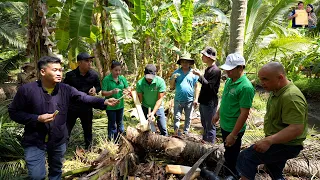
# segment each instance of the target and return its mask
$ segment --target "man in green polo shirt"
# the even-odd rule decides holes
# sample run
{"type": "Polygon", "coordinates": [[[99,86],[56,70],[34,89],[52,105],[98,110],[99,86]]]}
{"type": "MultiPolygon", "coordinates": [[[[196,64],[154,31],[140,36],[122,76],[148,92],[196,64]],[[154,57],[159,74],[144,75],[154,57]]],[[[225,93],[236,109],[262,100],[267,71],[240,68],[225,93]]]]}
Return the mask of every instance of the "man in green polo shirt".
{"type": "Polygon", "coordinates": [[[145,68],[144,72],[145,76],[137,82],[136,89],[140,102],[142,102],[142,108],[144,113],[146,117],[153,119],[155,119],[155,115],[158,117],[157,124],[159,128],[161,135],[167,136],[168,135],[166,125],[166,119],[163,106],[163,101],[166,89],[165,81],[160,77],[156,75],[156,70],[157,72],[155,65],[151,64],[148,64],[145,68]],[[148,108],[151,108],[152,110],[150,114],[148,114],[148,108]]]}
{"type": "Polygon", "coordinates": [[[238,53],[234,53],[227,56],[225,64],[220,67],[225,70],[228,76],[228,78],[226,82],[221,100],[220,108],[215,115],[212,120],[214,124],[220,119],[220,123],[223,141],[224,141],[225,151],[224,155],[225,159],[225,167],[227,167],[225,173],[227,175],[231,175],[237,177],[238,173],[235,169],[238,155],[240,152],[241,143],[241,139],[243,135],[246,128],[246,124],[245,123],[248,117],[249,113],[252,103],[255,91],[251,83],[244,73],[245,65],[245,60],[242,55],[238,53]]]}
{"type": "Polygon", "coordinates": [[[257,166],[260,164],[265,164],[267,171],[273,179],[284,179],[282,173],[284,167],[287,160],[296,157],[303,148],[303,142],[306,138],[307,132],[307,119],[308,115],[307,110],[307,103],[305,97],[295,85],[287,79],[283,65],[277,62],[272,62],[263,66],[259,72],[259,79],[264,89],[271,92],[268,100],[266,113],[264,121],[264,130],[266,137],[263,139],[257,142],[249,148],[242,151],[239,156],[237,164],[237,169],[241,175],[241,179],[254,179],[255,177],[257,166]]]}

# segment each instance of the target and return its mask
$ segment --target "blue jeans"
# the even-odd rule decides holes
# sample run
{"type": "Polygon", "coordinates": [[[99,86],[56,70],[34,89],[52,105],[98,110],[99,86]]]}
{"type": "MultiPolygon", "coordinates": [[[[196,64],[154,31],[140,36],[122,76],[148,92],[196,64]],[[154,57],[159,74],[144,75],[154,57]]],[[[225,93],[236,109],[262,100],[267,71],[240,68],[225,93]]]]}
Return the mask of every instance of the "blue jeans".
{"type": "Polygon", "coordinates": [[[24,148],[25,159],[28,171],[29,178],[33,180],[40,180],[45,179],[46,175],[46,165],[45,167],[46,159],[46,150],[48,154],[49,175],[50,176],[48,176],[50,180],[59,180],[61,179],[62,171],[63,160],[64,154],[66,150],[66,145],[65,143],[61,145],[54,148],[46,149],[39,149],[38,147],[34,146],[24,148]]]}
{"type": "Polygon", "coordinates": [[[106,111],[108,118],[108,139],[113,139],[117,138],[118,134],[124,132],[123,116],[123,112],[124,108],[120,108],[122,109],[114,110],[106,110],[106,111]]]}
{"type": "Polygon", "coordinates": [[[183,109],[185,113],[185,115],[184,132],[185,133],[187,134],[189,132],[190,126],[191,117],[193,109],[193,101],[188,102],[184,102],[176,101],[175,99],[174,104],[174,129],[175,131],[179,129],[180,124],[180,120],[182,112],[183,109]]]}
{"type": "MultiPolygon", "coordinates": [[[[166,124],[166,119],[164,111],[164,109],[165,108],[161,107],[156,111],[157,120],[157,124],[160,131],[161,135],[168,136],[166,124]]],[[[148,108],[147,108],[143,106],[142,107],[145,117],[147,117],[148,113],[148,108]]]]}
{"type": "MultiPolygon", "coordinates": [[[[225,173],[227,175],[231,175],[238,179],[239,174],[236,169],[236,165],[238,156],[239,155],[242,141],[242,137],[244,134],[244,132],[239,132],[237,136],[238,136],[237,140],[235,142],[232,146],[228,147],[224,145],[225,149],[224,156],[225,159],[224,166],[228,168],[225,173]]],[[[231,132],[228,132],[224,130],[221,127],[221,129],[222,136],[224,143],[227,137],[231,132]]]]}
{"type": "Polygon", "coordinates": [[[257,166],[264,163],[270,176],[274,180],[284,180],[282,172],[287,160],[296,157],[304,147],[300,145],[293,146],[280,144],[274,144],[264,153],[260,153],[253,149],[253,145],[250,147],[242,151],[239,155],[237,163],[237,169],[240,174],[241,175],[251,180],[254,180],[257,172],[257,166]]]}
{"type": "Polygon", "coordinates": [[[215,114],[217,109],[217,104],[216,106],[213,102],[208,105],[206,105],[200,104],[199,108],[201,117],[201,122],[204,130],[203,135],[203,140],[208,142],[213,143],[215,142],[216,134],[216,128],[214,124],[212,123],[212,119],[215,114]]]}

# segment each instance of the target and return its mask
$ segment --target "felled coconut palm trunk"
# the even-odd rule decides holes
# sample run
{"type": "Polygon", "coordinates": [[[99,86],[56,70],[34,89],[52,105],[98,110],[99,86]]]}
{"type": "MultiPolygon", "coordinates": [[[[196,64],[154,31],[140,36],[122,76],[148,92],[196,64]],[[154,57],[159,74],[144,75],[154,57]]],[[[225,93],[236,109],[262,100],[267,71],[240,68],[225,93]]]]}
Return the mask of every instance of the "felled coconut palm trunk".
{"type": "Polygon", "coordinates": [[[173,137],[167,137],[152,133],[150,131],[144,132],[140,132],[136,129],[128,126],[126,136],[129,141],[140,146],[146,150],[150,151],[159,152],[159,151],[163,152],[168,156],[174,159],[178,159],[182,160],[188,164],[192,164],[196,162],[200,157],[212,148],[216,149],[212,154],[207,157],[206,162],[216,164],[219,159],[223,158],[224,149],[222,145],[212,145],[204,144],[200,142],[194,142],[173,137]]]}
{"type": "Polygon", "coordinates": [[[307,177],[320,177],[320,161],[315,159],[314,160],[299,158],[294,158],[296,159],[292,159],[288,160],[284,169],[284,173],[289,174],[296,176],[307,177]]]}

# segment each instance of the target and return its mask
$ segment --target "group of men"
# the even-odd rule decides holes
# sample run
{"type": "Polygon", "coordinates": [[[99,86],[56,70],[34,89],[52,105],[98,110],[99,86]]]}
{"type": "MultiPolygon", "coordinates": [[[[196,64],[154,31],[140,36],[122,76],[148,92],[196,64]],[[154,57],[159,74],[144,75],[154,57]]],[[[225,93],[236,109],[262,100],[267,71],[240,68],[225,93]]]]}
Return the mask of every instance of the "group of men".
{"type": "MultiPolygon", "coordinates": [[[[264,129],[266,137],[240,153],[241,140],[246,128],[245,123],[249,115],[255,92],[254,88],[244,72],[246,63],[244,58],[238,53],[233,53],[228,55],[225,62],[220,68],[224,70],[228,76],[224,87],[219,109],[218,105],[218,92],[220,84],[221,71],[215,63],[217,54],[216,50],[212,47],[207,47],[202,52],[202,60],[207,66],[203,74],[192,66],[195,62],[188,54],[184,54],[177,62],[180,66],[172,75],[170,81],[170,89],[175,89],[174,108],[174,126],[175,134],[179,135],[180,118],[183,110],[185,114],[184,134],[188,134],[191,122],[190,118],[192,110],[195,106],[199,105],[201,120],[204,129],[203,140],[212,143],[216,140],[216,124],[219,120],[225,148],[225,165],[226,173],[242,179],[254,179],[258,165],[264,163],[273,179],[283,179],[282,171],[287,160],[297,156],[302,149],[302,142],[306,138],[307,128],[307,103],[301,91],[291,82],[287,78],[283,66],[277,62],[268,63],[261,68],[258,75],[262,86],[271,93],[267,103],[267,111],[265,117],[264,129]],[[201,85],[200,94],[197,90],[198,81],[201,85]]],[[[41,58],[38,63],[38,70],[41,77],[38,81],[29,83],[20,87],[9,109],[9,113],[12,120],[25,125],[25,130],[22,144],[24,148],[29,176],[33,179],[44,179],[46,175],[45,158],[48,152],[49,179],[61,179],[63,157],[66,150],[66,143],[77,118],[80,117],[84,131],[86,147],[90,146],[92,142],[92,108],[105,109],[106,105],[113,106],[120,102],[112,97],[106,100],[95,96],[101,89],[99,79],[96,73],[90,69],[93,57],[84,52],[78,55],[78,68],[67,73],[64,83],[60,83],[62,79],[61,59],[47,56],[41,58]]],[[[150,64],[145,67],[144,76],[137,82],[136,90],[145,115],[150,119],[156,119],[161,135],[168,136],[166,120],[163,104],[166,88],[165,80],[156,75],[157,70],[155,65],[150,64]]]]}
{"type": "Polygon", "coordinates": [[[216,136],[216,124],[219,120],[225,149],[224,157],[225,159],[225,174],[238,178],[245,179],[254,179],[257,171],[257,166],[264,163],[267,171],[273,179],[284,179],[282,173],[285,164],[288,159],[296,157],[303,148],[302,144],[306,137],[307,131],[307,103],[305,97],[297,87],[287,79],[285,70],[282,64],[278,62],[271,62],[263,66],[260,70],[258,74],[262,87],[271,93],[267,103],[267,109],[264,124],[264,130],[266,137],[240,153],[242,135],[244,135],[246,128],[246,122],[249,116],[250,111],[255,93],[255,89],[245,73],[245,59],[238,53],[233,53],[228,55],[225,62],[220,68],[224,70],[229,78],[226,80],[219,108],[216,112],[218,105],[218,91],[220,83],[221,71],[215,64],[217,51],[212,47],[207,47],[202,52],[202,60],[207,66],[204,75],[198,70],[191,68],[195,61],[187,55],[182,55],[177,62],[180,66],[172,75],[170,81],[171,90],[175,89],[174,108],[174,126],[175,134],[179,135],[179,129],[181,114],[184,109],[185,121],[183,133],[187,135],[190,127],[191,112],[193,108],[200,103],[200,108],[201,120],[203,128],[203,140],[214,143],[216,136]],[[197,94],[197,82],[202,83],[200,95],[197,94]]]}

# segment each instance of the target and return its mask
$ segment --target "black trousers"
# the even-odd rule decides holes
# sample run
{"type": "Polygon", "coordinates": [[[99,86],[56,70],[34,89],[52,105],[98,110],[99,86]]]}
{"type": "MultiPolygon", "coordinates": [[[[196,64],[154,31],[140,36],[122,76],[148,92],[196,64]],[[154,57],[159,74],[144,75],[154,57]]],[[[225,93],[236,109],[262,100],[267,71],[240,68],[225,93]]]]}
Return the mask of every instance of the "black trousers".
{"type": "Polygon", "coordinates": [[[77,118],[80,118],[82,127],[84,133],[84,137],[85,145],[86,148],[90,146],[92,142],[92,125],[93,113],[92,109],[88,109],[90,110],[79,110],[75,111],[73,110],[69,110],[68,113],[67,125],[69,137],[70,137],[72,130],[76,122],[77,118]]]}
{"type": "MultiPolygon", "coordinates": [[[[241,141],[242,137],[244,134],[244,132],[239,132],[238,135],[238,137],[235,143],[230,147],[226,147],[224,143],[224,145],[225,149],[224,155],[225,161],[224,165],[229,169],[226,169],[225,174],[228,175],[236,176],[237,177],[239,175],[236,169],[236,165],[238,156],[240,152],[241,145],[241,141]]],[[[228,132],[224,130],[221,127],[222,137],[224,142],[226,142],[225,141],[227,137],[231,132],[228,132]]]]}

